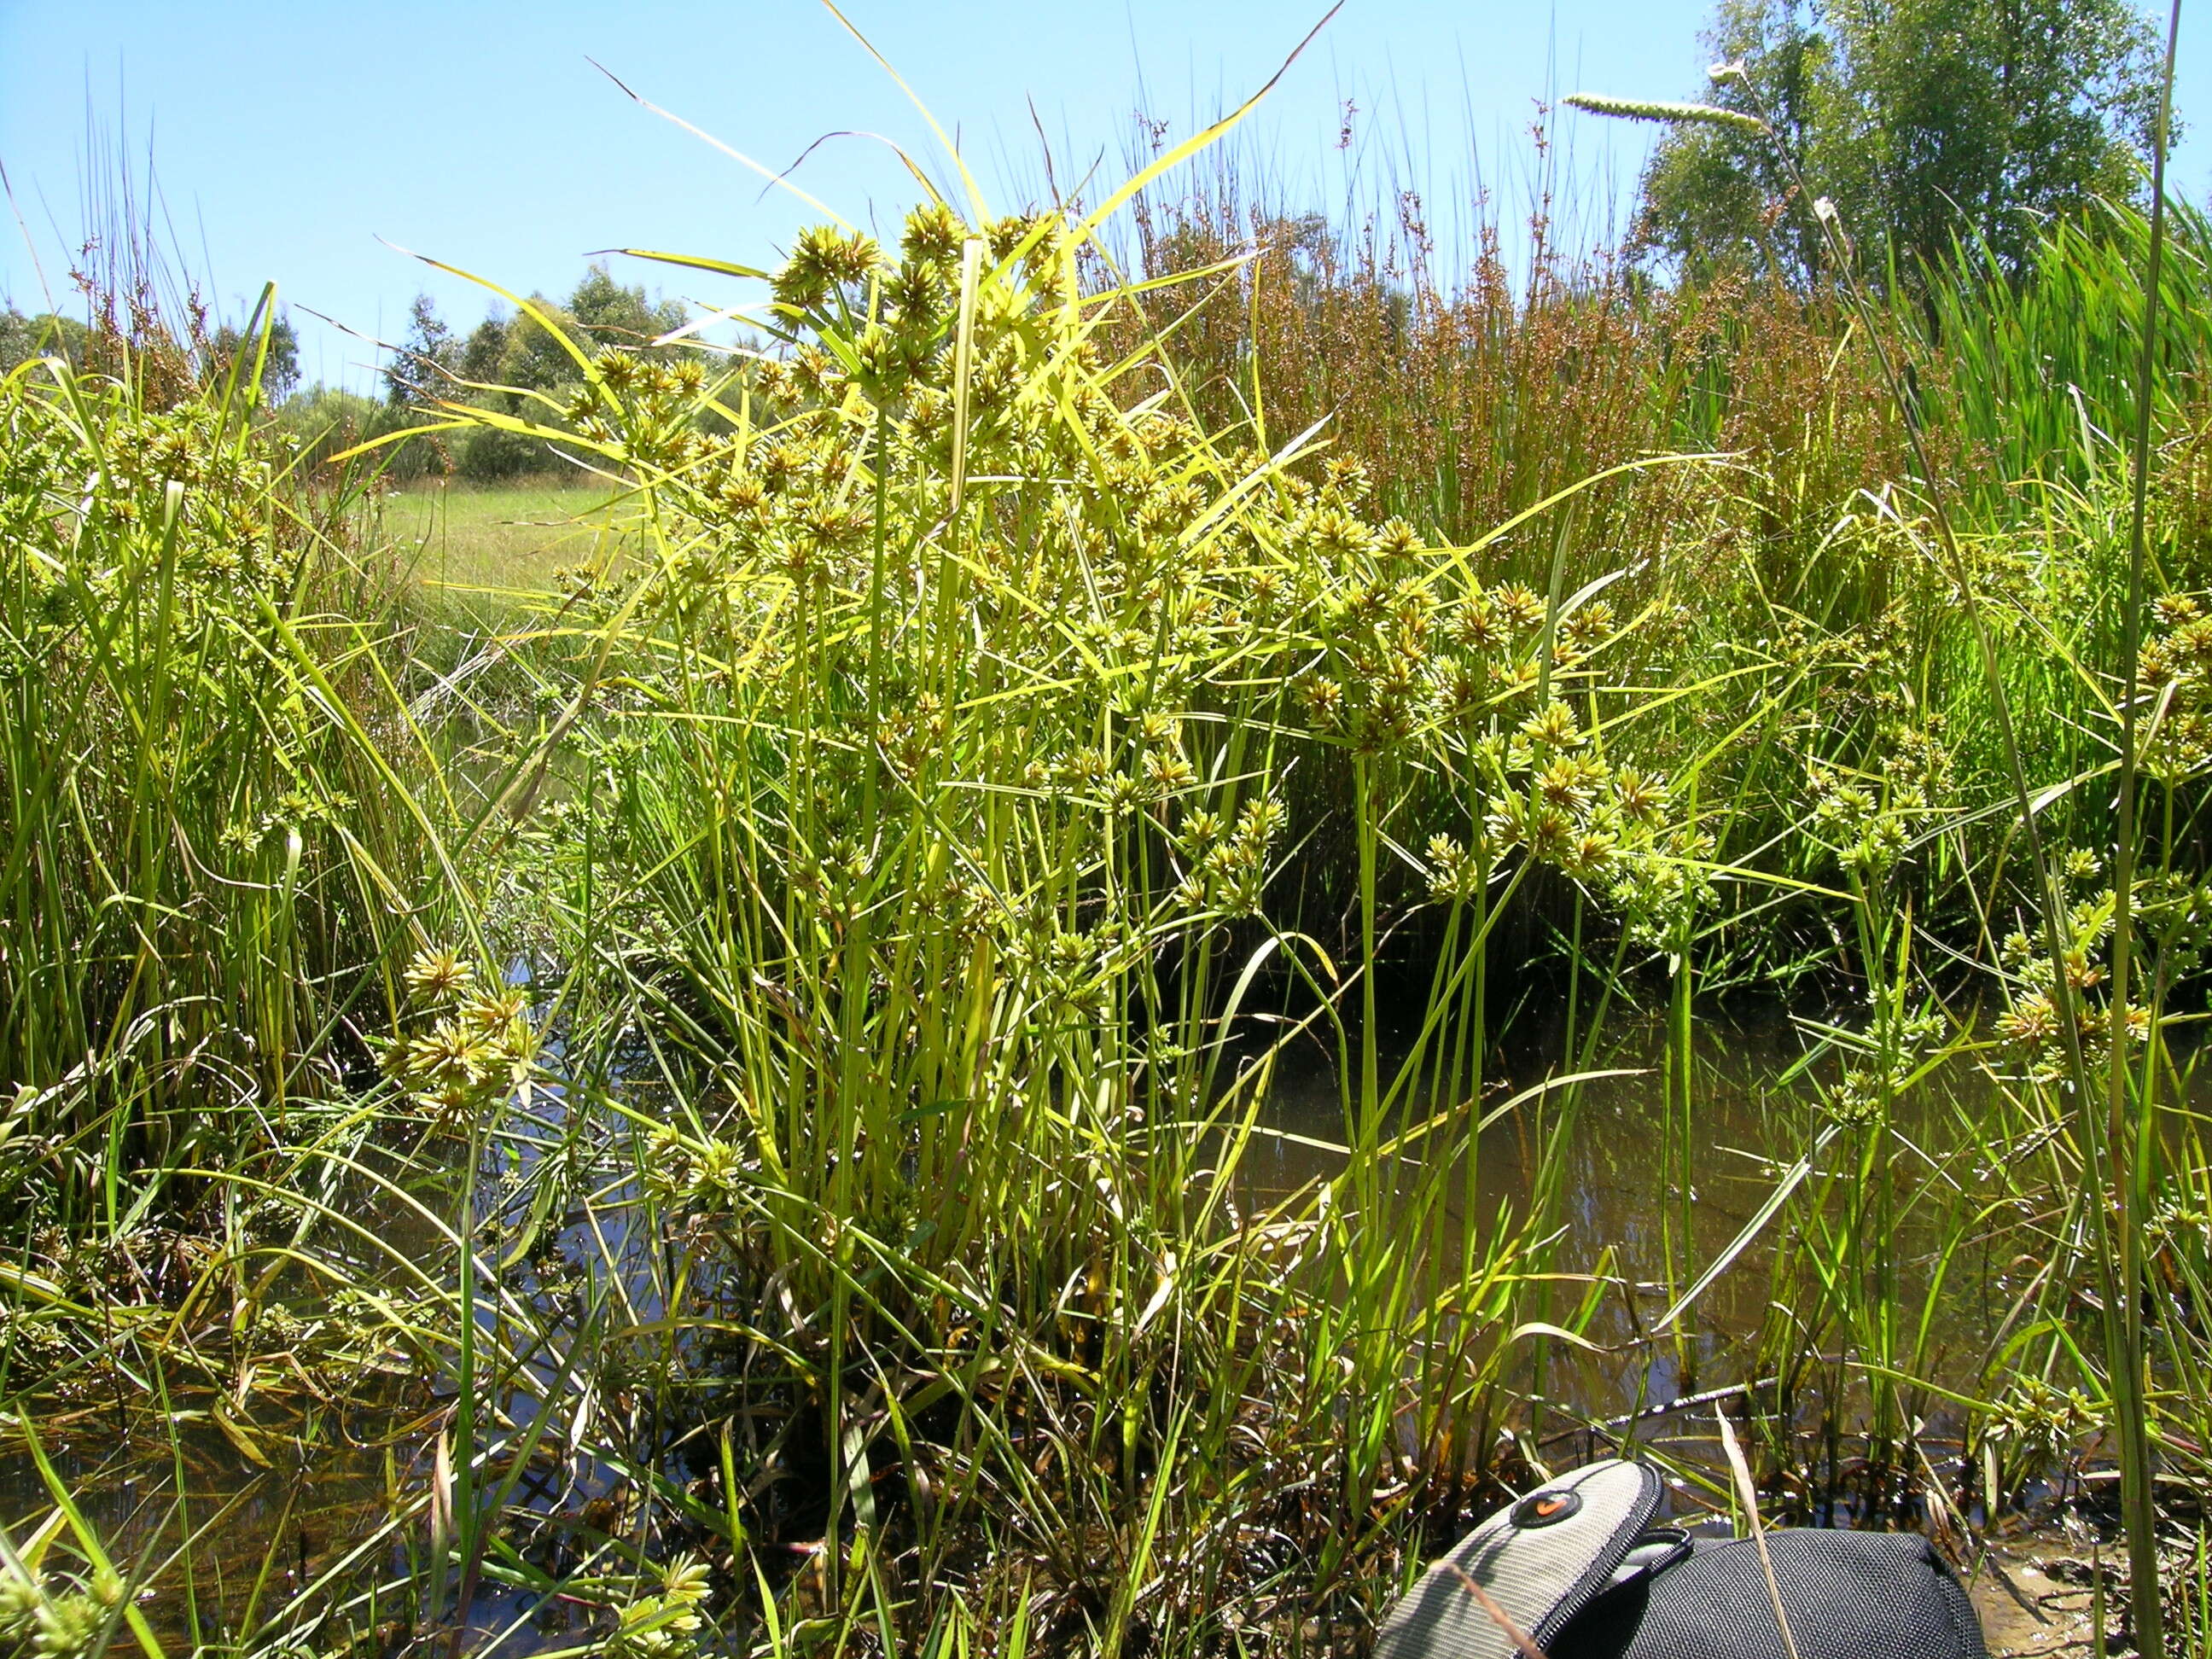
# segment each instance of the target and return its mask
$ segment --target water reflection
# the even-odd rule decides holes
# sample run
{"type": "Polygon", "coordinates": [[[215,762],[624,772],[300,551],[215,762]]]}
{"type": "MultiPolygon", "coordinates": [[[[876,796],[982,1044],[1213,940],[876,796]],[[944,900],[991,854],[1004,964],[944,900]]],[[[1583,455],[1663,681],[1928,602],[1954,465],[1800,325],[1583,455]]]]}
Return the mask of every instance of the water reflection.
{"type": "MultiPolygon", "coordinates": [[[[1816,1204],[1829,1226],[1853,1224],[1850,1206],[1870,1202],[1855,1176],[1873,1132],[1840,1127],[1824,1103],[1820,1069],[1804,1066],[1809,1042],[1789,1020],[1742,1025],[1702,1022],[1695,1035],[1686,1111],[1680,1096],[1681,1068],[1658,1024],[1629,1025],[1590,1060],[1586,1080],[1559,1057],[1525,1051],[1486,1093],[1486,1111],[1517,1095],[1522,1103],[1499,1115],[1442,1183],[1445,1252],[1468,1227],[1484,1242],[1505,1218],[1522,1217],[1540,1159],[1554,1159],[1552,1218],[1561,1232],[1548,1266],[1563,1273],[1603,1273],[1618,1283],[1601,1301],[1588,1336],[1611,1355],[1557,1350],[1542,1392],[1583,1416],[1618,1419],[1745,1375],[1778,1300],[1778,1251],[1803,1259],[1805,1206],[1816,1204]],[[1680,1318],[1660,1332],[1656,1322],[1741,1238],[1791,1175],[1795,1199],[1766,1220],[1680,1318]]],[[[1895,1308],[1905,1323],[1918,1324],[1933,1293],[1946,1349],[1971,1364],[1994,1325],[1986,1263],[1936,1272],[1973,1218],[1965,1191],[2008,1103],[1985,1071],[1963,1057],[1945,1065],[1899,1098],[1875,1157],[1888,1191],[1881,1208],[1895,1308]]],[[[1346,1106],[1334,1059],[1317,1048],[1278,1067],[1263,1133],[1255,1137],[1243,1164],[1253,1194],[1279,1200],[1345,1170],[1346,1106]]],[[[1395,1167],[1395,1195],[1409,1198],[1425,1171],[1411,1158],[1395,1167]]],[[[1421,1101],[1393,1115],[1391,1133],[1433,1109],[1421,1101]]]]}
{"type": "MultiPolygon", "coordinates": [[[[1846,1403],[1806,1383],[1832,1356],[1800,1343],[1794,1379],[1776,1375],[1775,1309],[1790,1305],[1818,1335],[1821,1291],[1804,1277],[1821,1228],[1870,1225],[1850,1161],[1866,1155],[1866,1134],[1841,1132],[1799,1068],[1807,1043],[1780,1022],[1747,1028],[1708,1024],[1698,1030],[1685,1106],[1661,1029],[1632,1026],[1590,1063],[1597,1076],[1552,1088],[1571,1068],[1541,1054],[1524,1054],[1485,1100],[1497,1119],[1448,1170],[1425,1244],[1439,1284],[1467,1247],[1524,1218],[1540,1161],[1549,1159],[1555,1198],[1546,1266],[1563,1277],[1541,1317],[1567,1320],[1603,1277],[1581,1345],[1531,1342],[1511,1377],[1529,1401],[1524,1430],[1540,1443],[1673,1431],[1666,1409],[1715,1385],[1771,1376],[1808,1422],[1846,1403]],[[1799,1160],[1807,1160],[1797,1201],[1781,1208],[1679,1322],[1662,1329],[1660,1317],[1741,1237],[1799,1160]]],[[[169,1395],[159,1376],[143,1377],[112,1400],[78,1400],[31,1425],[54,1474],[118,1557],[159,1574],[147,1610],[164,1638],[239,1635],[337,1565],[401,1581],[428,1539],[426,1497],[437,1437],[449,1424],[455,1379],[364,1378],[354,1398],[336,1398],[305,1374],[261,1387],[248,1375],[230,1392],[169,1395]]],[[[1942,1362],[1972,1368],[1993,1328],[2002,1293],[1986,1255],[1970,1255],[1939,1285],[1935,1270],[1972,1223],[1977,1150],[2006,1103],[1982,1073],[1962,1062],[1939,1073],[1899,1103],[1881,1158],[1888,1294],[1904,1327],[1937,1330],[1942,1362]]],[[[590,1216],[532,1217],[524,1176],[540,1158],[567,1154],[573,1101],[554,1090],[526,1103],[480,1161],[472,1210],[483,1250],[509,1261],[503,1294],[533,1299],[562,1343],[588,1342],[587,1290],[617,1291],[633,1322],[659,1318],[659,1283],[637,1255],[653,1249],[617,1183],[590,1216]],[[543,1233],[543,1247],[520,1248],[525,1228],[543,1233]]],[[[1241,1171],[1247,1206],[1289,1198],[1342,1173],[1347,1128],[1336,1066],[1318,1051],[1282,1061],[1241,1171]]],[[[471,1212],[452,1176],[406,1203],[368,1205],[367,1224],[386,1248],[440,1275],[452,1272],[453,1245],[435,1219],[471,1212]]],[[[46,1480],[18,1437],[0,1437],[0,1522],[18,1540],[53,1507],[46,1480]]],[[[574,1380],[551,1340],[522,1363],[505,1415],[524,1434],[549,1396],[568,1409],[574,1380]]],[[[517,1631],[503,1650],[526,1651],[535,1602],[484,1585],[477,1614],[517,1631]]],[[[1392,1169],[1392,1194],[1402,1200],[1424,1175],[1419,1156],[1449,1156],[1454,1136],[1437,1133],[1392,1169]]],[[[514,1496],[549,1511],[599,1500],[567,1477],[539,1492],[526,1478],[514,1496]]],[[[347,1269],[370,1279],[390,1270],[356,1246],[347,1269]]],[[[480,1330],[493,1334],[499,1297],[479,1302],[480,1330]]],[[[1399,1133],[1429,1109],[1417,1103],[1384,1132],[1399,1133]]]]}

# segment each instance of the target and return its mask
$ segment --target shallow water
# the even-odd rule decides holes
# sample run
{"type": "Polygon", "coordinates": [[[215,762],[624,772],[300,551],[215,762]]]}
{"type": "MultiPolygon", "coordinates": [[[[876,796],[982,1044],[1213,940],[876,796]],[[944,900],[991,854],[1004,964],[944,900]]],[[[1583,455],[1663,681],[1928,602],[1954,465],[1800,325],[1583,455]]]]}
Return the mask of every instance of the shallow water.
{"type": "MultiPolygon", "coordinates": [[[[1528,1097],[1482,1134],[1474,1162],[1452,1167],[1428,1248],[1451,1257],[1468,1227],[1480,1242],[1527,1197],[1536,1146],[1556,1149],[1559,1236],[1552,1266],[1562,1273],[1607,1276],[1583,1349],[1557,1340],[1536,1345],[1514,1381],[1538,1401],[1523,1425],[1533,1443],[1556,1445],[1566,1461],[1633,1430],[1657,1443],[1711,1436],[1709,1401],[1698,1423],[1668,1410],[1684,1396],[1754,1375],[1789,1216],[1777,1217],[1671,1331],[1654,1331],[1654,1319],[1746,1230],[1784,1170],[1808,1152],[1826,1121],[1805,1079],[1789,1077],[1808,1044],[1787,1021],[1743,1028],[1708,1022],[1698,1027],[1688,1113],[1669,1101],[1662,1032],[1632,1026],[1594,1064],[1603,1075],[1528,1097]]],[[[270,1611],[372,1534],[398,1502],[422,1492],[451,1390],[389,1382],[357,1401],[333,1401],[299,1388],[171,1401],[174,1445],[148,1400],[86,1401],[34,1428],[56,1473],[122,1559],[141,1559],[198,1530],[191,1557],[200,1632],[270,1611]]],[[[2003,1103],[1986,1076],[1958,1063],[1900,1101],[1893,1127],[1910,1152],[1893,1181],[1893,1294],[1908,1324],[1919,1320],[1936,1262],[1960,1228],[1960,1194],[1976,1127],[2003,1103]]],[[[1279,1066],[1259,1134],[1243,1165],[1248,1203],[1278,1201],[1340,1171],[1346,1126],[1335,1065],[1319,1049],[1279,1066]]],[[[1945,1364],[1977,1360],[2008,1288],[1996,1263],[1975,1255],[1954,1269],[1935,1314],[1945,1364]]],[[[18,1540],[52,1508],[43,1480],[16,1442],[0,1452],[0,1522],[18,1540]]],[[[526,1621],[502,1650],[526,1651],[549,1634],[527,1628],[531,1600],[484,1590],[477,1605],[484,1631],[526,1621]]],[[[401,1212],[377,1218],[379,1231],[431,1261],[451,1249],[426,1224],[401,1212]]],[[[629,1248],[617,1208],[588,1237],[570,1231],[568,1254],[618,1261],[629,1248]]],[[[195,1615],[173,1574],[147,1604],[159,1632],[181,1636],[195,1615]]],[[[404,1578],[406,1551],[426,1541],[419,1528],[370,1547],[357,1565],[404,1578]]],[[[1528,1090],[1567,1068],[1525,1055],[1498,1095],[1528,1090]]],[[[1804,1192],[1838,1171],[1850,1139],[1836,1136],[1814,1162],[1804,1192]]],[[[1803,1428],[1839,1406],[1813,1389],[1791,1399],[1803,1428]]],[[[1569,1318],[1588,1286],[1566,1281],[1547,1317],[1569,1318]]],[[[1424,1172],[1411,1158],[1395,1170],[1397,1194],[1411,1193],[1424,1172]]],[[[571,1487],[536,1495],[548,1509],[592,1496],[571,1487]]],[[[501,1147],[509,1161],[532,1157],[528,1136],[501,1147]]],[[[515,1398],[511,1413],[526,1421],[536,1404],[515,1398]]]]}
{"type": "MultiPolygon", "coordinates": [[[[1796,1026],[1779,1018],[1746,1026],[1702,1020],[1696,1031],[1688,1115],[1669,1094],[1666,1035],[1656,1024],[1630,1027],[1593,1060],[1590,1080],[1541,1093],[1483,1133],[1476,1169],[1456,1166],[1447,1182],[1448,1237],[1469,1225],[1486,1236],[1501,1211],[1525,1199],[1538,1146],[1565,1160],[1558,1176],[1560,1271],[1607,1273],[1622,1283],[1601,1304],[1589,1335],[1613,1356],[1572,1355],[1573,1387],[1543,1390],[1575,1411],[1601,1419],[1647,1409],[1741,1376],[1752,1337],[1768,1312],[1777,1245],[1789,1239],[1788,1213],[1770,1220],[1672,1328],[1680,1340],[1646,1342],[1653,1322],[1744,1233],[1793,1164],[1809,1158],[1800,1196],[1844,1174],[1854,1142],[1838,1133],[1814,1151],[1826,1117],[1807,1075],[1791,1075],[1810,1045],[1796,1026]]],[[[1971,1131],[2004,1109],[2003,1096],[1985,1073],[1964,1060],[1949,1063],[1897,1102],[1893,1125],[1905,1170],[1893,1180],[1898,1214],[1890,1236],[1897,1295],[1910,1318],[1920,1316],[1941,1251],[1960,1221],[1944,1168],[1978,1146],[1971,1131]]],[[[1338,1172],[1343,1157],[1316,1144],[1346,1139],[1336,1066],[1325,1059],[1279,1073],[1267,1121],[1282,1136],[1259,1138],[1245,1160],[1255,1187],[1280,1194],[1338,1172]]],[[[1939,1313],[1951,1347],[1968,1348],[1987,1334],[1995,1310],[1987,1263],[1944,1285],[1939,1313]]],[[[1572,1075],[1572,1067],[1525,1054],[1492,1099],[1572,1075]]],[[[1404,1169],[1396,1185],[1409,1191],[1419,1171],[1404,1169]]]]}

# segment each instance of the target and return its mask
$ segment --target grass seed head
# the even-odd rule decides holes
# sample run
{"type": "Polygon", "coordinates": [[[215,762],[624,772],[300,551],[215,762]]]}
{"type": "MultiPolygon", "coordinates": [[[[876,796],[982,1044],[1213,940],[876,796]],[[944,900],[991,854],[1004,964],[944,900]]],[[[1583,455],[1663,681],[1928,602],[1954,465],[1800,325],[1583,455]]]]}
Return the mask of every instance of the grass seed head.
{"type": "Polygon", "coordinates": [[[1678,125],[1703,125],[1725,128],[1760,137],[1770,136],[1770,128],[1756,118],[1739,111],[1704,104],[1630,99],[1600,94],[1577,91],[1563,100],[1570,106],[1594,114],[1678,125]]]}

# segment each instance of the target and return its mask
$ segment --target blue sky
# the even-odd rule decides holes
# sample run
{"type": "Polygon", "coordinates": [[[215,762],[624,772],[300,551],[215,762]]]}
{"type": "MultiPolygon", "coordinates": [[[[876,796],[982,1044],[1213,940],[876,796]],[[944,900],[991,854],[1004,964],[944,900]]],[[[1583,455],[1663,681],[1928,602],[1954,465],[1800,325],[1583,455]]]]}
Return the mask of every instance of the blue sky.
{"type": "MultiPolygon", "coordinates": [[[[90,122],[151,165],[186,260],[221,307],[237,310],[269,279],[295,307],[313,307],[369,336],[397,334],[413,293],[428,288],[454,321],[480,317],[487,297],[384,245],[414,249],[524,291],[571,287],[592,250],[627,244],[765,261],[808,215],[722,154],[632,103],[589,60],[756,160],[779,167],[834,132],[807,160],[797,180],[848,218],[894,221],[915,192],[884,138],[926,157],[937,148],[894,83],[816,0],[629,0],[618,4],[234,0],[0,0],[0,154],[38,257],[12,226],[0,243],[0,294],[28,309],[64,281],[67,250],[79,239],[90,122]]],[[[1350,177],[1365,194],[1414,187],[1447,239],[1478,187],[1509,205],[1526,201],[1534,161],[1526,131],[1538,99],[1580,88],[1675,97],[1695,90],[1708,0],[1559,0],[1551,8],[1488,0],[1349,0],[1254,121],[1244,143],[1287,199],[1341,210],[1350,177]],[[1349,100],[1352,144],[1338,149],[1349,100]]],[[[1040,126],[1062,172],[1121,177],[1139,101],[1181,137],[1262,83],[1326,9],[1321,0],[1097,0],[1087,7],[998,0],[848,0],[845,9],[957,139],[1000,209],[1040,192],[1040,126]]],[[[1644,131],[1568,116],[1565,197],[1595,212],[1625,197],[1644,155],[1644,131]]],[[[367,385],[373,349],[298,312],[308,377],[367,385]]],[[[2212,36],[2185,21],[2179,101],[2212,83],[2212,36]]],[[[2176,186],[2201,200],[2212,183],[2212,142],[2192,132],[2176,159],[2176,186]]],[[[697,298],[683,278],[636,267],[626,277],[697,298]]]]}

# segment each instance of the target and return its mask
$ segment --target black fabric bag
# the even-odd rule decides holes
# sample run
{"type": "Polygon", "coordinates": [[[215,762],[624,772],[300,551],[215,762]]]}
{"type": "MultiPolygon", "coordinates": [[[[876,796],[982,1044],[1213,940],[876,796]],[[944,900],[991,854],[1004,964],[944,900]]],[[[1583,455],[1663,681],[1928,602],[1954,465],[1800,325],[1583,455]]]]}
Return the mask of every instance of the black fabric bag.
{"type": "MultiPolygon", "coordinates": [[[[1661,1498],[1657,1474],[1642,1463],[1611,1461],[1590,1465],[1532,1494],[1485,1522],[1425,1575],[1393,1611],[1378,1634],[1376,1659],[1522,1659],[1498,1614],[1552,1659],[1786,1659],[1771,1592],[1753,1540],[1692,1540],[1679,1530],[1650,1528],[1661,1498]],[[1497,1611],[1484,1608],[1476,1585],[1497,1611]]],[[[1965,1591],[1926,1540],[1918,1535],[1791,1528],[1766,1534],[1767,1552],[1799,1659],[1987,1659],[1977,1619],[1965,1591]]]]}

